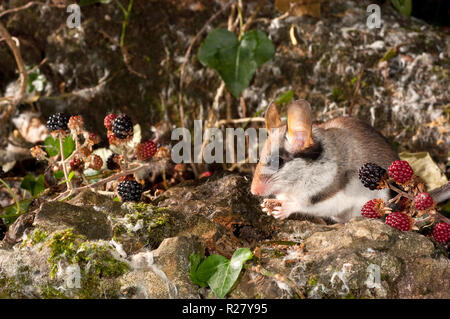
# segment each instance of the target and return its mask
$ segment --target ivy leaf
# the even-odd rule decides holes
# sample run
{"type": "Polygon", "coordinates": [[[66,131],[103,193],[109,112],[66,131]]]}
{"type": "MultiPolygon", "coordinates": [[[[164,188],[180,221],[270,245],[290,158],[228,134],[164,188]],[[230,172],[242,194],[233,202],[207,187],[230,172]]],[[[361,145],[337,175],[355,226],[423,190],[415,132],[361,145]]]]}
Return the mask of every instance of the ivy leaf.
{"type": "Polygon", "coordinates": [[[252,252],[247,248],[241,248],[236,250],[232,257],[230,261],[229,261],[224,257],[226,261],[217,265],[217,269],[213,276],[207,281],[209,285],[215,294],[219,298],[224,298],[231,289],[237,280],[240,273],[245,262],[253,257],[252,252]]]}
{"type": "Polygon", "coordinates": [[[24,177],[20,186],[22,188],[29,191],[33,197],[37,196],[45,190],[44,175],[40,174],[36,179],[33,175],[28,175],[24,177]]]}
{"type": "Polygon", "coordinates": [[[269,60],[274,56],[275,50],[274,45],[264,32],[257,30],[253,30],[245,33],[240,41],[238,39],[235,34],[225,29],[215,29],[208,34],[198,53],[198,59],[204,66],[208,66],[216,70],[224,81],[227,87],[236,98],[239,98],[244,89],[248,87],[258,67],[269,60]]]}
{"type": "Polygon", "coordinates": [[[191,280],[193,283],[203,287],[207,287],[207,283],[199,280],[197,276],[197,269],[199,265],[201,262],[202,257],[200,253],[194,253],[189,256],[190,264],[190,276],[191,280]]]}
{"type": "Polygon", "coordinates": [[[412,0],[391,0],[391,1],[394,6],[402,15],[406,16],[410,16],[412,11],[412,0]]]}
{"type": "MultiPolygon", "coordinates": [[[[45,139],[44,143],[47,154],[51,157],[61,154],[60,153],[59,138],[54,138],[50,135],[45,139]]],[[[72,154],[72,153],[75,149],[75,143],[71,136],[66,136],[63,141],[63,144],[64,158],[66,158],[72,154]]]]}

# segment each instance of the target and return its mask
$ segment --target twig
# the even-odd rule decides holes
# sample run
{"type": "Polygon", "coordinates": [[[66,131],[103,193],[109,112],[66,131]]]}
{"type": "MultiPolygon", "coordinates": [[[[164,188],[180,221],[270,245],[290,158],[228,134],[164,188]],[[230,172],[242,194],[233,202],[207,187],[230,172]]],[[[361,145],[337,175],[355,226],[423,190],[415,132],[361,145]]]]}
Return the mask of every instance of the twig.
{"type": "Polygon", "coordinates": [[[199,39],[202,34],[206,29],[210,23],[214,20],[232,4],[235,0],[231,0],[220,10],[210,17],[199,32],[195,36],[192,40],[184,56],[184,60],[181,66],[180,73],[179,93],[178,96],[179,109],[181,125],[184,129],[185,125],[184,117],[183,96],[183,88],[185,72],[185,68],[187,63],[194,44],[199,39]]]}
{"type": "Polygon", "coordinates": [[[30,8],[35,5],[47,5],[51,7],[61,8],[65,8],[67,6],[60,4],[62,5],[56,4],[49,4],[41,2],[35,1],[31,1],[26,4],[20,7],[10,9],[6,10],[1,13],[0,14],[0,18],[8,14],[24,10],[30,8]]]}
{"type": "Polygon", "coordinates": [[[59,136],[60,153],[61,157],[61,163],[63,170],[67,187],[68,190],[72,190],[72,184],[70,180],[69,180],[67,168],[64,158],[63,137],[59,136]]]}
{"type": "Polygon", "coordinates": [[[120,177],[135,173],[136,172],[144,168],[150,167],[149,166],[153,163],[145,163],[147,164],[142,164],[134,168],[124,171],[117,173],[97,182],[73,189],[71,191],[67,191],[63,193],[62,193],[52,200],[54,201],[59,199],[60,198],[70,196],[80,192],[84,190],[90,189],[94,191],[95,191],[94,188],[105,184],[109,182],[117,179],[120,177]]]}
{"type": "Polygon", "coordinates": [[[236,124],[254,122],[264,122],[265,120],[264,118],[260,117],[249,117],[245,118],[235,119],[230,119],[220,120],[217,124],[218,127],[223,125],[230,124],[236,124]]]}
{"type": "Polygon", "coordinates": [[[17,91],[8,107],[5,112],[1,120],[2,124],[4,123],[15,110],[17,106],[21,101],[26,91],[28,75],[25,65],[18,46],[2,23],[0,21],[0,35],[3,37],[13,53],[17,65],[19,70],[20,87],[18,93],[17,91]]]}
{"type": "Polygon", "coordinates": [[[357,94],[359,91],[362,78],[365,69],[365,65],[364,63],[361,67],[357,81],[349,109],[349,116],[352,116],[353,109],[353,105],[354,106],[357,94]]]}

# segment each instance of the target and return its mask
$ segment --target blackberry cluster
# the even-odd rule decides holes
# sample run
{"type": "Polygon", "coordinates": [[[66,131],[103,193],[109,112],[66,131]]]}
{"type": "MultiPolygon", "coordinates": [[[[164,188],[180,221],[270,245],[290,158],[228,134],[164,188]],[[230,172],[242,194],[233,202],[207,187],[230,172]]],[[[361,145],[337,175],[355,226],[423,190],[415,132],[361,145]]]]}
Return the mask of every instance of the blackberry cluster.
{"type": "Polygon", "coordinates": [[[70,117],[69,115],[62,113],[57,113],[50,116],[46,124],[47,128],[51,131],[55,131],[60,130],[67,131],[68,129],[68,124],[70,117]]]}
{"type": "Polygon", "coordinates": [[[125,139],[133,134],[133,124],[130,117],[126,115],[121,115],[119,116],[118,116],[113,120],[111,128],[112,128],[112,131],[117,138],[121,139],[125,139]]]}
{"type": "Polygon", "coordinates": [[[106,165],[109,170],[115,170],[120,168],[120,167],[117,161],[118,159],[118,155],[116,154],[111,154],[107,159],[106,165]]]}
{"type": "Polygon", "coordinates": [[[364,186],[368,189],[373,190],[377,189],[380,184],[381,179],[387,174],[386,170],[376,164],[372,163],[366,163],[360,168],[359,173],[359,178],[364,186]]]}
{"type": "Polygon", "coordinates": [[[118,193],[121,198],[123,202],[131,201],[136,202],[140,200],[143,190],[143,188],[141,184],[134,180],[126,180],[121,182],[120,182],[118,186],[118,193]]]}

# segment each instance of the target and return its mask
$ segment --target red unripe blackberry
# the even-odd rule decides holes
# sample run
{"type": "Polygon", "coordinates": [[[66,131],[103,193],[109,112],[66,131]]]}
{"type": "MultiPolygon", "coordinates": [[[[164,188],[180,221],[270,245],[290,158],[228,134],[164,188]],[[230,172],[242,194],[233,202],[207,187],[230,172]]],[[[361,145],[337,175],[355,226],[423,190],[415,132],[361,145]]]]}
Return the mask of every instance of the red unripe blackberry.
{"type": "Polygon", "coordinates": [[[46,124],[47,127],[51,132],[59,130],[66,131],[68,130],[69,115],[62,113],[57,113],[50,116],[46,124]]]}
{"type": "Polygon", "coordinates": [[[385,223],[390,226],[402,231],[408,231],[411,229],[412,223],[410,217],[406,214],[402,212],[391,212],[386,218],[385,223]]]}
{"type": "Polygon", "coordinates": [[[75,116],[71,116],[69,119],[68,123],[68,127],[69,129],[74,131],[78,131],[82,129],[84,125],[84,121],[82,117],[83,116],[77,115],[75,116]]]}
{"type": "Polygon", "coordinates": [[[110,145],[116,145],[120,143],[121,142],[115,135],[112,131],[108,131],[107,133],[107,137],[110,145]]]}
{"type": "Polygon", "coordinates": [[[157,151],[157,145],[152,140],[148,140],[146,141],[138,144],[136,148],[136,154],[138,159],[141,160],[145,160],[150,158],[154,156],[157,151]]]}
{"type": "Polygon", "coordinates": [[[70,162],[70,166],[71,170],[79,170],[81,166],[83,163],[81,159],[74,157],[76,158],[73,158],[70,162]]]}
{"type": "Polygon", "coordinates": [[[106,165],[109,170],[113,170],[120,169],[120,166],[118,161],[119,159],[119,155],[117,154],[111,154],[107,159],[106,165]]]}
{"type": "Polygon", "coordinates": [[[93,145],[95,145],[99,143],[100,143],[100,138],[94,133],[89,133],[88,142],[93,145]]]}
{"type": "Polygon", "coordinates": [[[136,202],[140,200],[143,190],[143,188],[141,184],[134,180],[127,180],[120,182],[118,185],[118,193],[121,198],[123,202],[132,201],[136,202]]]}
{"type": "Polygon", "coordinates": [[[113,120],[118,116],[115,114],[108,114],[104,119],[104,126],[108,129],[106,130],[111,130],[112,128],[112,124],[113,120]]]}
{"type": "Polygon", "coordinates": [[[393,162],[392,163],[388,169],[389,176],[394,179],[397,183],[403,184],[409,181],[412,177],[414,173],[413,170],[410,165],[407,161],[397,160],[393,162]]]}
{"type": "Polygon", "coordinates": [[[89,158],[89,168],[91,168],[95,170],[99,170],[101,169],[103,165],[103,161],[101,157],[95,154],[92,154],[89,158]]]}
{"type": "Polygon", "coordinates": [[[448,224],[444,222],[440,222],[435,225],[435,226],[433,230],[432,235],[435,240],[440,243],[445,243],[449,241],[450,239],[450,224],[448,224]]]}
{"type": "Polygon", "coordinates": [[[364,204],[364,205],[361,210],[361,215],[368,218],[380,218],[384,215],[382,209],[381,211],[383,201],[379,199],[373,199],[364,204]]]}
{"type": "Polygon", "coordinates": [[[126,139],[131,136],[133,135],[133,124],[130,117],[124,114],[125,115],[120,115],[115,118],[112,123],[112,127],[111,129],[115,136],[120,139],[126,139]]]}
{"type": "Polygon", "coordinates": [[[365,163],[359,170],[359,178],[364,186],[370,189],[370,190],[374,190],[377,189],[380,184],[381,179],[386,175],[386,170],[374,163],[365,163]]]}
{"type": "Polygon", "coordinates": [[[415,207],[419,210],[425,210],[433,206],[434,201],[430,194],[425,192],[420,192],[422,193],[419,193],[415,196],[414,201],[415,207]]]}

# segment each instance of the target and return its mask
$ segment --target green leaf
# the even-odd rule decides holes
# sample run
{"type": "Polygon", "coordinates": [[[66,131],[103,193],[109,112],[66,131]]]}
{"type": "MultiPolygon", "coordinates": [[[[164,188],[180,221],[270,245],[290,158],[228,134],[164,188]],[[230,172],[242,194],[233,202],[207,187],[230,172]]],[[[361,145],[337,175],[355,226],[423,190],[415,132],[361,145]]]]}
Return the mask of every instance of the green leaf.
{"type": "Polygon", "coordinates": [[[60,171],[53,172],[53,177],[54,175],[55,179],[60,179],[64,177],[64,172],[62,170],[58,170],[60,171]]]}
{"type": "Polygon", "coordinates": [[[203,287],[207,287],[207,283],[205,282],[200,281],[197,276],[197,269],[199,265],[201,262],[202,257],[200,253],[194,253],[189,256],[190,264],[190,276],[191,280],[193,283],[203,287]]]}
{"type": "MultiPolygon", "coordinates": [[[[227,260],[217,266],[217,269],[213,276],[207,281],[209,285],[215,294],[219,298],[224,298],[231,289],[235,283],[238,278],[243,266],[245,262],[253,257],[252,252],[247,248],[241,248],[236,250],[232,257],[230,261],[227,260]]],[[[202,266],[200,264],[199,268],[202,266]]]]}
{"type": "Polygon", "coordinates": [[[196,272],[196,276],[197,280],[201,283],[200,286],[204,287],[208,286],[208,282],[210,278],[214,275],[219,267],[224,264],[229,263],[228,259],[226,257],[219,255],[211,255],[206,258],[199,266],[196,272]]]}
{"type": "Polygon", "coordinates": [[[406,16],[410,16],[412,11],[412,0],[391,0],[391,1],[394,6],[402,15],[406,16]]]}
{"type": "Polygon", "coordinates": [[[108,4],[112,1],[110,0],[81,0],[79,5],[81,6],[85,6],[95,4],[97,3],[108,4]]]}
{"type": "Polygon", "coordinates": [[[5,208],[4,212],[0,215],[0,218],[2,218],[8,227],[15,222],[15,221],[18,217],[26,212],[30,203],[31,203],[32,199],[27,199],[19,202],[20,208],[20,213],[17,212],[17,208],[16,204],[11,205],[5,208]]]}
{"type": "Polygon", "coordinates": [[[215,29],[208,34],[198,53],[198,59],[203,65],[208,66],[216,70],[224,81],[227,87],[236,98],[239,98],[244,89],[248,87],[258,67],[269,60],[274,56],[275,50],[274,45],[264,32],[257,30],[253,30],[245,33],[240,42],[235,34],[225,29],[215,29]]]}
{"type": "MultiPolygon", "coordinates": [[[[55,156],[60,154],[60,150],[59,139],[57,138],[53,138],[53,136],[49,136],[44,140],[45,149],[48,155],[51,157],[55,156]]],[[[64,158],[66,158],[71,155],[75,148],[75,143],[71,136],[66,136],[63,141],[63,144],[64,158]]]]}
{"type": "Polygon", "coordinates": [[[293,99],[294,95],[293,91],[291,90],[289,90],[281,95],[275,100],[275,104],[279,105],[289,103],[293,99]]]}
{"type": "Polygon", "coordinates": [[[24,189],[30,192],[33,197],[37,196],[45,190],[44,175],[40,174],[36,179],[33,175],[28,175],[24,177],[20,186],[24,189]]]}

